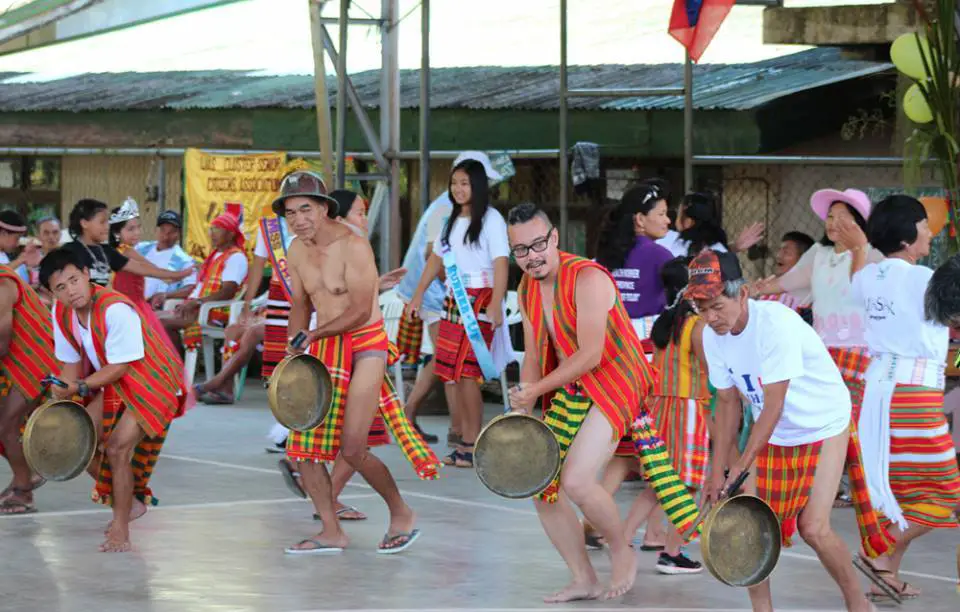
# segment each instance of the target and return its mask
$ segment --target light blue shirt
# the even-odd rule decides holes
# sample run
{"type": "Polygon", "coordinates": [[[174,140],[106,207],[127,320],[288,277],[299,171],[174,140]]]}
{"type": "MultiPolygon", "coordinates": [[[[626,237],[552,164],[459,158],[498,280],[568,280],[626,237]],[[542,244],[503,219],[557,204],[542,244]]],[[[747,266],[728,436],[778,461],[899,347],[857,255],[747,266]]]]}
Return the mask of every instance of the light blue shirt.
{"type": "MultiPolygon", "coordinates": [[[[453,206],[446,190],[430,204],[419,220],[410,245],[405,255],[402,266],[407,269],[407,273],[396,289],[398,294],[405,302],[409,302],[417,288],[424,270],[426,261],[426,246],[429,239],[428,232],[428,226],[433,215],[441,215],[445,218],[449,216],[453,206]]],[[[443,303],[446,292],[444,285],[438,278],[431,283],[423,296],[422,309],[439,314],[443,311],[443,303]]]]}
{"type": "MultiPolygon", "coordinates": [[[[158,267],[172,271],[180,271],[195,265],[194,261],[180,245],[175,245],[170,249],[159,252],[156,248],[156,241],[139,242],[135,248],[137,252],[158,267]]],[[[148,276],[145,280],[145,298],[149,299],[153,295],[160,292],[169,293],[177,291],[187,286],[197,284],[196,272],[183,280],[168,283],[148,276]]]]}

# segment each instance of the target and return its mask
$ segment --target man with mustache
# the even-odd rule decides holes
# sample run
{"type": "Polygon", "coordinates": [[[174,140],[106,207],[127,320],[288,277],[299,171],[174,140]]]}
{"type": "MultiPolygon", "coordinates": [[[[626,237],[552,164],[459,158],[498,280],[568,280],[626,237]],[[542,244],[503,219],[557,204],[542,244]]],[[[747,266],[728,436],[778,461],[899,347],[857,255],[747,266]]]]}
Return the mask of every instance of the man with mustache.
{"type": "Polygon", "coordinates": [[[640,412],[641,403],[652,387],[653,375],[610,272],[596,263],[559,250],[557,232],[545,213],[528,203],[509,211],[508,228],[512,255],[525,274],[518,290],[526,351],[520,375],[520,384],[509,393],[512,409],[529,414],[539,399],[544,398],[544,421],[559,438],[563,463],[559,478],[534,501],[542,525],[572,573],[571,584],[544,600],[549,603],[622,596],[632,588],[638,564],[612,496],[600,484],[597,477],[640,412]],[[602,588],[587,554],[583,533],[574,510],[567,500],[572,501],[606,540],[613,563],[610,587],[602,588]]]}
{"type": "MultiPolygon", "coordinates": [[[[874,609],[861,590],[850,560],[849,549],[829,525],[832,504],[842,475],[850,433],[851,400],[840,373],[817,333],[789,308],[779,303],[751,300],[735,255],[706,249],[690,263],[686,297],[693,300],[707,326],[702,335],[710,381],[718,391],[711,477],[704,488],[704,500],[718,500],[744,471],[756,464],[756,494],[771,506],[783,526],[784,545],[788,545],[793,532],[798,531],[840,587],[848,610],[859,612],[874,609]],[[755,421],[745,449],[736,464],[727,466],[741,418],[740,392],[752,403],[755,421]],[[783,482],[784,474],[794,475],[793,481],[783,482]]],[[[768,581],[748,589],[754,611],[774,610],[768,581]]]]}

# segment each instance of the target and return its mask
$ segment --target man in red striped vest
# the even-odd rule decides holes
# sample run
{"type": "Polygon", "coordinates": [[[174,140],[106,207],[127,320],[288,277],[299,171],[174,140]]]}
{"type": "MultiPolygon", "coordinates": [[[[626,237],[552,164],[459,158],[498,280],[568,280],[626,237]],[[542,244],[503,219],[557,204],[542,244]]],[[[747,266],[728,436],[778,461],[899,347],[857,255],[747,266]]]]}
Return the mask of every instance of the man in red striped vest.
{"type": "Polygon", "coordinates": [[[34,401],[42,392],[41,380],[58,369],[53,349],[53,336],[49,310],[45,308],[36,292],[8,266],[0,265],[0,375],[2,399],[0,405],[0,443],[13,473],[13,481],[0,495],[0,515],[35,513],[32,491],[43,483],[42,479],[34,478],[24,456],[20,438],[21,426],[34,405],[34,401]]]}
{"type": "Polygon", "coordinates": [[[525,357],[521,369],[519,386],[511,390],[510,403],[514,410],[529,413],[537,401],[543,397],[544,421],[554,431],[563,452],[559,488],[566,496],[558,496],[555,487],[548,488],[535,503],[542,525],[573,575],[571,584],[544,600],[549,603],[621,596],[632,588],[638,564],[613,497],[599,484],[598,475],[614,454],[621,436],[627,435],[653,382],[653,374],[610,272],[594,262],[558,250],[558,234],[545,213],[528,203],[509,211],[508,228],[512,255],[525,274],[518,291],[524,332],[525,357]],[[612,562],[611,585],[602,589],[586,551],[582,529],[567,499],[575,503],[608,543],[612,562]]]}
{"type": "MultiPolygon", "coordinates": [[[[182,344],[188,348],[198,348],[201,338],[197,319],[201,305],[207,302],[233,300],[247,277],[248,263],[244,247],[245,242],[239,218],[232,213],[223,213],[211,221],[210,237],[213,250],[204,262],[198,274],[198,281],[188,299],[178,307],[174,317],[161,319],[173,342],[179,346],[181,340],[179,331],[183,331],[182,344]]],[[[228,319],[228,309],[215,309],[210,316],[210,323],[225,326],[228,319]]]]}
{"type": "Polygon", "coordinates": [[[56,358],[64,364],[58,376],[68,385],[64,388],[53,386],[54,394],[64,399],[78,395],[89,402],[103,394],[103,414],[94,416],[102,431],[98,437],[103,447],[88,468],[95,481],[93,501],[113,506],[113,517],[100,548],[101,552],[126,552],[131,550],[129,523],[145,513],[147,506],[158,503],[148,485],[171,421],[182,415],[187,394],[180,364],[173,351],[141,317],[132,302],[118,292],[90,285],[90,273],[73,252],[58,248],[45,257],[40,266],[40,282],[53,293],[57,300],[53,316],[53,333],[56,358]],[[82,371],[84,356],[91,366],[92,372],[82,371]]]}

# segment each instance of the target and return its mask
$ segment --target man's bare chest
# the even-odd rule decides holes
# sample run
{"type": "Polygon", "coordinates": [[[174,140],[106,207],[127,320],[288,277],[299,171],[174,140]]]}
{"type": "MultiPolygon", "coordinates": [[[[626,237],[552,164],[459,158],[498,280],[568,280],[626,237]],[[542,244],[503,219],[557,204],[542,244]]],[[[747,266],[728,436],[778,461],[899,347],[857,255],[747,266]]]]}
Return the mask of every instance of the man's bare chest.
{"type": "Polygon", "coordinates": [[[346,293],[346,263],[336,250],[311,251],[303,258],[300,271],[303,284],[307,292],[312,294],[320,292],[335,295],[341,295],[346,293]]]}

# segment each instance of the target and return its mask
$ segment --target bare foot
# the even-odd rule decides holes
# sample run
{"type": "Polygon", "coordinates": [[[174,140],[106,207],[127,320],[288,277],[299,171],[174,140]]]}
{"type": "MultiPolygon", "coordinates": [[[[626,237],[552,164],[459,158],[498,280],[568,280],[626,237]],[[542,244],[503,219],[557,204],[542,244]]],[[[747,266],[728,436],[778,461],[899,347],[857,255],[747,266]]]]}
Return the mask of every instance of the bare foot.
{"type": "Polygon", "coordinates": [[[106,539],[99,547],[100,552],[122,553],[132,551],[133,547],[129,538],[129,530],[127,525],[115,525],[106,533],[106,539]]]}
{"type": "Polygon", "coordinates": [[[593,600],[599,598],[604,591],[598,582],[587,583],[573,582],[561,590],[543,599],[545,603],[560,603],[572,601],[587,600],[593,600]]]}
{"type": "Polygon", "coordinates": [[[347,535],[341,531],[339,535],[327,535],[324,531],[311,538],[300,542],[289,547],[288,550],[303,551],[308,551],[317,550],[321,548],[342,549],[346,548],[349,543],[349,539],[347,535]]]}
{"type": "Polygon", "coordinates": [[[609,589],[604,593],[603,598],[608,600],[622,596],[632,588],[636,577],[637,569],[637,561],[635,553],[633,549],[629,547],[624,547],[621,552],[615,554],[611,552],[612,575],[609,589]]]}
{"type": "MultiPolygon", "coordinates": [[[[143,502],[136,498],[134,498],[129,517],[129,522],[133,522],[142,517],[147,513],[148,507],[143,502]]],[[[103,533],[106,535],[108,534],[113,525],[114,521],[110,519],[103,533]]]]}

